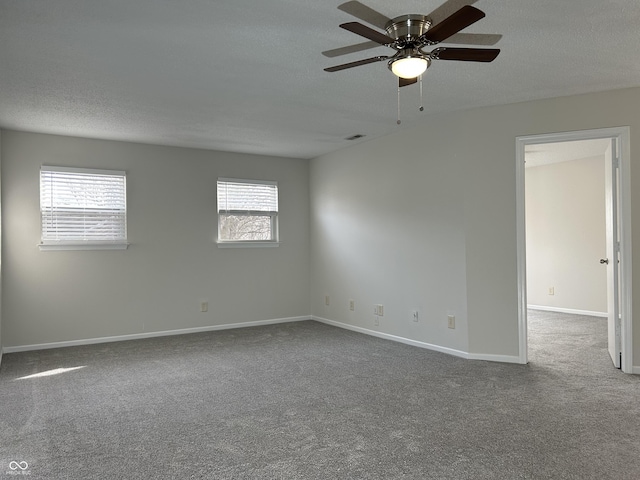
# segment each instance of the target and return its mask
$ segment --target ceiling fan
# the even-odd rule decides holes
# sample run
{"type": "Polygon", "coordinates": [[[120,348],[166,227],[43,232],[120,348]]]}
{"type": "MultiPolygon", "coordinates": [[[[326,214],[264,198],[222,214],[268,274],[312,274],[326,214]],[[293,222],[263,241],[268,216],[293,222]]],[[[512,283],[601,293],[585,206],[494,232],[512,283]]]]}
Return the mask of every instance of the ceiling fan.
{"type": "Polygon", "coordinates": [[[388,60],[388,67],[399,79],[399,87],[410,85],[417,82],[419,77],[427,70],[433,60],[447,60],[481,62],[491,62],[499,55],[500,49],[441,47],[428,51],[422,49],[441,43],[495,45],[502,35],[458,33],[486,16],[483,12],[470,5],[477,0],[449,0],[428,15],[408,14],[391,19],[355,0],[342,4],[338,8],[386,32],[382,33],[358,22],[350,22],[339,25],[344,29],[368,39],[367,42],[322,52],[326,57],[334,57],[385,45],[397,51],[394,55],[378,56],[326,68],[326,72],[334,72],[372,63],[388,60]]]}

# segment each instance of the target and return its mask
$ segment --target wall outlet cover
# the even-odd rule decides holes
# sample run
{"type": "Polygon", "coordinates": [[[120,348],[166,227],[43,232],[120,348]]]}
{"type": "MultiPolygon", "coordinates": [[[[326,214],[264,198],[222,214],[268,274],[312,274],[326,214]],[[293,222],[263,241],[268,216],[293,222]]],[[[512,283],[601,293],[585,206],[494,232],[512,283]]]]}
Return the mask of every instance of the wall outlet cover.
{"type": "Polygon", "coordinates": [[[453,315],[448,315],[448,328],[453,329],[455,329],[455,316],[453,315]]]}

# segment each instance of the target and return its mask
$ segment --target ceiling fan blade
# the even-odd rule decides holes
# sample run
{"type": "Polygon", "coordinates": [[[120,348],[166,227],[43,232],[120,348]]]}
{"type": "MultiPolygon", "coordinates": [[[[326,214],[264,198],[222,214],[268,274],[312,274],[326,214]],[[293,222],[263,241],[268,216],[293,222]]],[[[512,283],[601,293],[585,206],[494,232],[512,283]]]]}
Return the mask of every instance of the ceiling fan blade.
{"type": "Polygon", "coordinates": [[[362,43],[351,45],[330,50],[322,52],[322,55],[331,58],[339,56],[357,52],[381,46],[378,42],[368,41],[362,43]]]}
{"type": "Polygon", "coordinates": [[[398,76],[399,83],[399,87],[402,87],[407,86],[418,82],[418,77],[407,79],[399,77],[398,76]]]}
{"type": "Polygon", "coordinates": [[[444,2],[444,3],[427,15],[432,21],[432,25],[434,26],[441,22],[465,6],[474,4],[478,0],[448,0],[444,2]]]}
{"type": "Polygon", "coordinates": [[[334,72],[355,67],[381,61],[386,60],[391,57],[383,56],[374,57],[358,61],[352,62],[331,67],[325,68],[324,71],[330,72],[334,72]]]}
{"type": "Polygon", "coordinates": [[[357,34],[382,45],[392,45],[395,41],[394,39],[372,29],[368,27],[357,22],[349,22],[340,25],[340,27],[347,30],[357,34]]]}
{"type": "Polygon", "coordinates": [[[497,34],[485,34],[477,33],[479,34],[465,33],[457,33],[446,39],[446,43],[458,44],[467,45],[483,45],[490,46],[494,45],[500,41],[503,35],[497,34]]]}
{"type": "Polygon", "coordinates": [[[432,42],[441,42],[481,19],[486,15],[481,11],[476,8],[469,5],[466,5],[456,12],[426,32],[423,37],[432,42]]]}
{"type": "Polygon", "coordinates": [[[389,18],[367,6],[355,0],[352,0],[338,6],[338,9],[349,14],[381,29],[385,29],[386,24],[391,20],[389,18]]]}
{"type": "Polygon", "coordinates": [[[500,49],[483,49],[461,48],[456,48],[440,47],[431,52],[430,56],[435,59],[440,60],[472,61],[475,62],[491,62],[497,57],[500,52],[500,49]]]}

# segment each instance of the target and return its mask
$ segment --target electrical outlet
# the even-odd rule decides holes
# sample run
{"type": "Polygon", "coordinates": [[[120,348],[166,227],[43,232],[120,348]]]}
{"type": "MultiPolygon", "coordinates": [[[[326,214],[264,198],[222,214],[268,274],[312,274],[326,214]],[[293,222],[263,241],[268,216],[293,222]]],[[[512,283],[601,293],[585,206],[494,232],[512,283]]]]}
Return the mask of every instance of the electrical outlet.
{"type": "Polygon", "coordinates": [[[555,294],[554,289],[554,287],[549,287],[548,290],[548,295],[553,296],[555,294]]]}
{"type": "Polygon", "coordinates": [[[325,305],[328,306],[330,305],[330,299],[329,295],[325,295],[325,305]]]}
{"type": "Polygon", "coordinates": [[[208,302],[206,301],[204,301],[200,303],[200,311],[203,312],[203,313],[208,311],[208,302]]]}
{"type": "Polygon", "coordinates": [[[349,309],[350,311],[354,311],[355,309],[355,303],[353,299],[349,300],[349,309]]]}
{"type": "Polygon", "coordinates": [[[455,329],[455,316],[453,315],[448,315],[447,320],[448,318],[448,328],[453,329],[455,329]]]}
{"type": "Polygon", "coordinates": [[[384,306],[380,304],[376,304],[378,305],[374,305],[374,315],[379,316],[384,316],[384,306]]]}
{"type": "Polygon", "coordinates": [[[417,322],[419,321],[418,312],[419,311],[416,310],[412,311],[412,318],[413,322],[417,322]]]}

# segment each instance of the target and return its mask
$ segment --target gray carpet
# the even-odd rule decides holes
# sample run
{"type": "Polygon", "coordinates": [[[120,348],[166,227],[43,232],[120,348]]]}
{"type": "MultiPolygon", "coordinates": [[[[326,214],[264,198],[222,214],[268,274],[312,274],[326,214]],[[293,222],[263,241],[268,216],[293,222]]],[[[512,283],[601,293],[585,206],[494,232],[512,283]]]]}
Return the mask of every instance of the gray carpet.
{"type": "Polygon", "coordinates": [[[640,379],[614,370],[606,352],[606,323],[600,318],[530,312],[530,365],[524,366],[465,360],[324,325],[312,321],[235,330],[5,355],[0,370],[0,478],[15,478],[24,466],[30,478],[61,479],[169,478],[272,479],[640,479],[640,379]],[[20,378],[39,372],[80,366],[84,368],[44,377],[20,378]]]}

